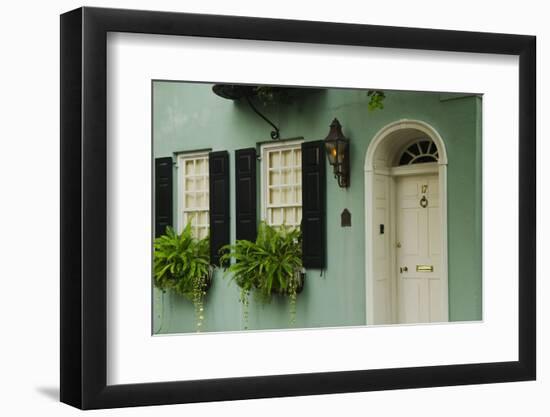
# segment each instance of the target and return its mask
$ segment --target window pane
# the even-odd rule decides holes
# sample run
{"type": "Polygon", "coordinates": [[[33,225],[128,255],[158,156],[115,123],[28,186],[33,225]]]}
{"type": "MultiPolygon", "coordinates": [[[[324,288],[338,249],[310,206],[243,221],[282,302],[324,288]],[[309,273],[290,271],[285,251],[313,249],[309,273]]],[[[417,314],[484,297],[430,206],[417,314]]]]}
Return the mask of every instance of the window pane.
{"type": "Polygon", "coordinates": [[[196,196],[196,208],[204,208],[205,204],[204,200],[204,196],[202,193],[198,193],[196,196]]]}
{"type": "Polygon", "coordinates": [[[205,174],[206,172],[206,160],[204,159],[198,159],[196,162],[196,174],[205,174]]]}
{"type": "Polygon", "coordinates": [[[208,232],[209,217],[208,210],[209,200],[208,185],[208,157],[205,155],[189,155],[180,159],[180,164],[182,179],[181,189],[178,191],[180,196],[179,199],[182,205],[181,210],[181,220],[182,224],[178,225],[181,231],[189,221],[192,225],[192,232],[195,237],[200,238],[207,236],[208,232]]]}
{"type": "Polygon", "coordinates": [[[265,219],[268,224],[276,226],[280,226],[284,224],[290,226],[298,226],[301,218],[301,149],[299,144],[290,146],[286,144],[279,149],[269,149],[264,152],[266,163],[263,168],[264,172],[267,176],[267,182],[262,186],[268,186],[264,194],[265,201],[263,203],[266,208],[265,215],[265,219]]]}
{"type": "Polygon", "coordinates": [[[269,167],[272,168],[276,167],[279,168],[280,166],[280,153],[278,152],[271,152],[270,151],[268,160],[269,162],[269,167]]]}
{"type": "Polygon", "coordinates": [[[294,184],[301,184],[302,180],[301,171],[301,169],[295,169],[294,172],[294,184]]]}
{"type": "Polygon", "coordinates": [[[194,182],[196,191],[204,191],[205,189],[205,178],[203,177],[197,177],[194,182]]]}
{"type": "Polygon", "coordinates": [[[288,150],[283,153],[283,157],[282,166],[285,167],[289,167],[293,165],[294,163],[293,155],[293,151],[292,150],[288,150]]]}
{"type": "Polygon", "coordinates": [[[281,180],[281,177],[279,172],[277,171],[270,171],[269,174],[269,185],[279,185],[281,180]]]}
{"type": "Polygon", "coordinates": [[[420,163],[437,162],[437,159],[434,157],[430,155],[426,155],[418,158],[413,162],[415,164],[420,163]]]}
{"type": "Polygon", "coordinates": [[[281,180],[284,185],[292,184],[294,180],[292,171],[288,169],[286,169],[280,173],[282,177],[281,180]]]}
{"type": "Polygon", "coordinates": [[[286,208],[285,211],[285,224],[288,225],[295,225],[295,208],[293,207],[289,208],[286,208]]]}
{"type": "Polygon", "coordinates": [[[432,140],[426,139],[422,139],[410,145],[401,155],[399,161],[399,165],[406,165],[420,163],[433,162],[437,162],[438,157],[437,148],[432,140]]]}
{"type": "Polygon", "coordinates": [[[295,158],[294,162],[294,166],[301,166],[301,149],[299,148],[297,148],[294,153],[295,158]]]}
{"type": "Polygon", "coordinates": [[[281,193],[279,189],[275,188],[271,188],[269,194],[270,195],[269,199],[269,203],[270,205],[279,204],[281,203],[281,193]]]}
{"type": "Polygon", "coordinates": [[[412,156],[407,152],[403,153],[399,162],[399,165],[407,165],[412,160],[412,156]]]}
{"type": "Polygon", "coordinates": [[[428,149],[430,146],[430,142],[428,141],[421,141],[420,144],[421,150],[422,148],[422,153],[424,154],[428,153],[428,149]]]}
{"type": "Polygon", "coordinates": [[[272,209],[272,225],[281,225],[283,221],[283,213],[281,208],[276,208],[278,209],[272,209]]]}
{"type": "Polygon", "coordinates": [[[196,202],[195,195],[192,193],[186,193],[185,196],[184,210],[187,209],[196,207],[196,202]]]}
{"type": "Polygon", "coordinates": [[[201,239],[206,238],[208,235],[208,228],[203,227],[199,229],[198,238],[201,239]]]}
{"type": "Polygon", "coordinates": [[[195,173],[194,164],[194,160],[189,160],[185,162],[185,175],[192,175],[195,173]]]}

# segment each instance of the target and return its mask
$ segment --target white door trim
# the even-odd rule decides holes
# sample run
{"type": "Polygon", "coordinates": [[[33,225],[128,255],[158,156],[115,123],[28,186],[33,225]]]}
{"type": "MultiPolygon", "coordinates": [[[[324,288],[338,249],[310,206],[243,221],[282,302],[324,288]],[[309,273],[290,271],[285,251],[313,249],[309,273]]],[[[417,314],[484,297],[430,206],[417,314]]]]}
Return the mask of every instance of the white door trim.
{"type": "MultiPolygon", "coordinates": [[[[443,321],[448,321],[449,300],[448,287],[448,246],[447,223],[447,155],[445,145],[439,133],[430,125],[422,121],[403,119],[384,126],[374,137],[367,150],[364,167],[365,177],[365,245],[366,313],[366,325],[376,324],[374,320],[375,310],[374,287],[374,234],[376,229],[374,223],[374,200],[373,195],[375,174],[381,174],[390,176],[390,194],[392,201],[390,205],[390,214],[391,224],[395,226],[395,187],[393,175],[411,175],[419,173],[438,172],[440,198],[441,220],[441,303],[443,314],[443,321]],[[413,165],[401,168],[383,167],[375,167],[375,156],[378,148],[391,134],[404,129],[412,129],[420,131],[433,140],[438,149],[439,161],[435,164],[423,164],[413,165]]],[[[391,290],[392,308],[391,322],[396,322],[396,295],[395,286],[393,283],[391,290]]],[[[395,227],[390,227],[390,246],[392,250],[392,265],[395,265],[395,227]]],[[[395,268],[392,268],[391,282],[396,283],[395,268]]]]}
{"type": "MultiPolygon", "coordinates": [[[[415,175],[428,174],[435,174],[439,173],[439,163],[424,163],[422,164],[407,165],[396,167],[390,168],[388,174],[394,177],[399,176],[415,175]]],[[[379,173],[378,169],[376,172],[379,173]]]]}

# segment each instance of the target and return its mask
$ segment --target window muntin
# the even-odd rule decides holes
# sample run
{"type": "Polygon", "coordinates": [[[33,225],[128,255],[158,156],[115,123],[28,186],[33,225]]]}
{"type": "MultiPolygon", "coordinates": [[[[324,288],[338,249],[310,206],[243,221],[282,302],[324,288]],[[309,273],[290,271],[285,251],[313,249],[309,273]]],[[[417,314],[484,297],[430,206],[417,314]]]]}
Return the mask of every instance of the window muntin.
{"type": "Polygon", "coordinates": [[[178,190],[178,226],[180,233],[190,220],[192,228],[193,235],[198,238],[204,238],[208,235],[209,229],[209,160],[208,153],[196,153],[194,154],[183,154],[178,156],[179,183],[178,190]]]}
{"type": "Polygon", "coordinates": [[[430,139],[427,138],[418,140],[409,145],[402,153],[399,160],[399,165],[410,165],[420,163],[438,162],[438,152],[437,147],[434,142],[430,139]]]}
{"type": "Polygon", "coordinates": [[[274,226],[284,226],[298,227],[302,219],[302,176],[301,153],[301,142],[296,141],[283,144],[271,144],[262,146],[262,208],[263,218],[267,224],[274,226]]]}

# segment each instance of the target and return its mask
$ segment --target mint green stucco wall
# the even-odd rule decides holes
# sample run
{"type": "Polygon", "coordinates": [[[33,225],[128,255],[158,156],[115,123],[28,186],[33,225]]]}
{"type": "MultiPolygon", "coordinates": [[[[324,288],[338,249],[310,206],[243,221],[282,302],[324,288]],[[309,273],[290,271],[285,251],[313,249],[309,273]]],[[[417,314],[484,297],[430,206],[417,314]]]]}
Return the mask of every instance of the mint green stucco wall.
{"type": "MultiPolygon", "coordinates": [[[[365,325],[365,256],[364,163],[367,147],[378,130],[387,124],[403,118],[421,120],[433,126],[446,143],[448,158],[449,316],[452,321],[480,320],[482,315],[481,242],[481,97],[471,96],[409,92],[386,92],[385,109],[374,111],[367,111],[368,98],[364,90],[329,89],[307,94],[289,104],[262,108],[279,127],[283,138],[301,136],[306,140],[323,140],[334,117],[338,118],[351,142],[351,186],[347,189],[339,188],[327,163],[327,266],[326,271],[308,270],[304,291],[298,298],[296,327],[365,325]],[[352,228],[340,228],[340,213],[346,207],[352,214],[352,228]]],[[[174,156],[174,152],[209,148],[229,151],[231,170],[231,238],[235,237],[234,210],[234,150],[254,146],[269,139],[270,127],[250,110],[246,104],[223,99],[213,94],[209,83],[153,82],[153,157],[174,156]]],[[[242,308],[239,302],[239,290],[218,270],[206,301],[203,331],[242,330],[242,308]]],[[[154,333],[190,332],[195,330],[194,311],[191,302],[176,295],[154,291],[154,333]]],[[[249,329],[285,328],[289,326],[288,303],[277,296],[270,305],[258,305],[251,296],[249,329]]]]}

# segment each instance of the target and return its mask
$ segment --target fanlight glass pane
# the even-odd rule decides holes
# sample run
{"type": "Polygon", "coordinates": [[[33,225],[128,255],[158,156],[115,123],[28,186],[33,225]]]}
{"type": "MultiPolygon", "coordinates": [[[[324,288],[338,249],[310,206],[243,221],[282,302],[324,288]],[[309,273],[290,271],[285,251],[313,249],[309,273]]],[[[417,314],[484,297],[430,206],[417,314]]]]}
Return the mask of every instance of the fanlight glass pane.
{"type": "Polygon", "coordinates": [[[399,159],[398,165],[408,165],[420,163],[438,162],[438,152],[437,148],[435,144],[432,140],[428,139],[421,139],[414,142],[407,147],[402,153],[399,159]]]}

